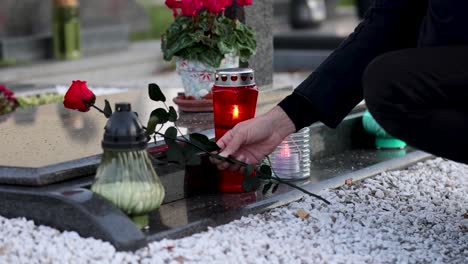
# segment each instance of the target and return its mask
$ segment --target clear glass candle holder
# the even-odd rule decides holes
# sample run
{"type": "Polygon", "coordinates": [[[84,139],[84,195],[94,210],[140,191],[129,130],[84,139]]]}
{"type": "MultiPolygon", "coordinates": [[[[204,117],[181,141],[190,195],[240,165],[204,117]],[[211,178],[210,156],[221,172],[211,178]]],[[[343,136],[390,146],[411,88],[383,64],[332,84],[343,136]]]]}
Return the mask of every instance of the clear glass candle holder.
{"type": "Polygon", "coordinates": [[[310,141],[309,128],[304,128],[296,133],[292,134],[285,139],[283,141],[270,156],[271,165],[275,174],[282,179],[294,181],[305,180],[310,177],[310,169],[311,165],[310,156],[310,141]]]}

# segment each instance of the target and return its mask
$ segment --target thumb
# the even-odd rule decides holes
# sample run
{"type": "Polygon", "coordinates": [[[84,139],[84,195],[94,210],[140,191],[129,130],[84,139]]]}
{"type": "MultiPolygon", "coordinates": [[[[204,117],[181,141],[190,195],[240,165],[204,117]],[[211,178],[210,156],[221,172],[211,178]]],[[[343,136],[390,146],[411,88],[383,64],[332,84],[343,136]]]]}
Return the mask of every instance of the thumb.
{"type": "Polygon", "coordinates": [[[233,154],[240,148],[243,143],[244,140],[240,133],[236,134],[232,133],[232,130],[220,139],[218,144],[222,149],[220,156],[227,157],[228,157],[233,154]]]}

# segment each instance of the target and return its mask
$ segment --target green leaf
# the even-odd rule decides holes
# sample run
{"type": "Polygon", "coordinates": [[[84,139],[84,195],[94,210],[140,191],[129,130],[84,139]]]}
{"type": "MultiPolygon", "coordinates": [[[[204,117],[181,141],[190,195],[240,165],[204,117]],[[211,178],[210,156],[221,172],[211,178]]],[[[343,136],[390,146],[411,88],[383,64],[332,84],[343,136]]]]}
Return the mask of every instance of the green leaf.
{"type": "Polygon", "coordinates": [[[151,114],[150,113],[150,117],[156,117],[157,119],[157,124],[165,124],[169,119],[169,114],[165,109],[161,108],[156,108],[158,109],[153,110],[151,114]]]}
{"type": "Polygon", "coordinates": [[[220,148],[215,142],[211,141],[206,145],[205,146],[205,150],[209,152],[213,152],[214,151],[219,152],[221,149],[220,148]]]}
{"type": "Polygon", "coordinates": [[[279,184],[275,184],[272,189],[272,193],[274,193],[278,190],[279,184]]]}
{"type": "Polygon", "coordinates": [[[219,146],[214,142],[212,141],[206,136],[202,134],[196,133],[192,133],[191,135],[190,133],[190,138],[191,142],[204,150],[209,152],[218,151],[220,150],[219,146]]]}
{"type": "Polygon", "coordinates": [[[172,144],[178,144],[175,141],[175,140],[177,137],[177,129],[174,127],[168,127],[164,134],[164,137],[166,144],[170,146],[172,144]]]}
{"type": "Polygon", "coordinates": [[[145,131],[146,136],[151,136],[155,131],[157,124],[164,124],[168,121],[169,117],[169,115],[166,110],[162,108],[158,108],[158,109],[153,110],[150,115],[150,117],[148,121],[146,132],[145,131]]]}
{"type": "Polygon", "coordinates": [[[245,178],[250,177],[254,171],[255,170],[253,165],[248,164],[250,165],[245,166],[244,172],[245,178]]]}
{"type": "Polygon", "coordinates": [[[169,109],[168,116],[169,114],[168,120],[171,122],[176,122],[178,118],[178,116],[177,112],[174,107],[170,106],[169,109]]]}
{"type": "Polygon", "coordinates": [[[270,179],[272,175],[272,171],[270,166],[264,164],[259,167],[261,168],[258,168],[259,176],[260,177],[263,179],[270,179]]]}
{"type": "Polygon", "coordinates": [[[273,183],[270,182],[265,185],[264,186],[262,192],[263,196],[264,195],[269,191],[273,184],[273,183]]]}
{"type": "Polygon", "coordinates": [[[158,122],[158,118],[155,116],[150,116],[145,133],[146,136],[148,137],[152,135],[155,132],[156,126],[158,122]]]}
{"type": "Polygon", "coordinates": [[[249,192],[257,190],[260,187],[261,183],[259,178],[255,176],[250,176],[250,175],[245,177],[243,183],[242,182],[242,187],[245,191],[249,192]]]}
{"type": "Polygon", "coordinates": [[[149,97],[154,101],[158,101],[165,102],[166,100],[166,98],[162,92],[160,88],[157,84],[153,83],[150,83],[148,87],[149,97]]]}
{"type": "Polygon", "coordinates": [[[110,117],[112,114],[112,109],[110,104],[108,100],[105,100],[105,106],[103,112],[104,110],[104,116],[105,114],[106,118],[110,118],[110,117]]]}

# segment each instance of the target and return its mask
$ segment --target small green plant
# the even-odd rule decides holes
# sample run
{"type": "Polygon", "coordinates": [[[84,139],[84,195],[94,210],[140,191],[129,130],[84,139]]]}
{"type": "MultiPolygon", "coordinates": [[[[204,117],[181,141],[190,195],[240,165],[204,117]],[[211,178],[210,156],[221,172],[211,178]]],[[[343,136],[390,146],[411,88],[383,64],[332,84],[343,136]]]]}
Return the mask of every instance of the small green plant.
{"type": "Polygon", "coordinates": [[[253,28],[244,24],[236,18],[230,18],[224,15],[224,11],[235,3],[244,7],[252,4],[252,0],[210,1],[195,0],[191,1],[171,0],[166,0],[166,4],[173,12],[175,19],[163,35],[161,45],[162,50],[165,60],[170,60],[175,56],[190,60],[200,61],[212,67],[217,68],[226,54],[231,54],[239,57],[240,62],[246,62],[250,56],[255,55],[256,45],[255,34],[253,28]]]}
{"type": "Polygon", "coordinates": [[[240,62],[245,62],[255,53],[256,47],[255,35],[253,29],[237,20],[230,19],[222,15],[217,16],[206,11],[202,11],[196,17],[182,16],[177,16],[174,22],[163,35],[161,45],[165,60],[170,60],[175,56],[181,57],[190,60],[197,60],[208,64],[213,67],[218,67],[225,54],[233,53],[239,56],[240,62]]]}

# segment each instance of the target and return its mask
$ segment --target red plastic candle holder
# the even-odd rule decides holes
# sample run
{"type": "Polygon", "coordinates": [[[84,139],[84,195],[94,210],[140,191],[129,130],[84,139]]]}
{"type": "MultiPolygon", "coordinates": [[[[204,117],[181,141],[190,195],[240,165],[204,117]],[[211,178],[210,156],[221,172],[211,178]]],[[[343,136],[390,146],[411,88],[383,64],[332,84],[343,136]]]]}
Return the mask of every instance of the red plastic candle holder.
{"type": "MultiPolygon", "coordinates": [[[[217,141],[228,131],[241,122],[253,118],[255,114],[258,95],[258,89],[255,82],[253,69],[245,69],[235,68],[233,69],[225,69],[217,71],[215,77],[215,84],[212,90],[213,94],[213,109],[214,115],[215,137],[217,141]]],[[[245,192],[241,186],[245,176],[241,172],[221,171],[218,174],[218,189],[222,192],[245,192]]]]}

